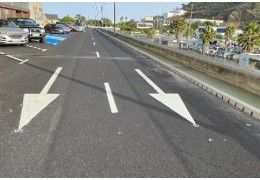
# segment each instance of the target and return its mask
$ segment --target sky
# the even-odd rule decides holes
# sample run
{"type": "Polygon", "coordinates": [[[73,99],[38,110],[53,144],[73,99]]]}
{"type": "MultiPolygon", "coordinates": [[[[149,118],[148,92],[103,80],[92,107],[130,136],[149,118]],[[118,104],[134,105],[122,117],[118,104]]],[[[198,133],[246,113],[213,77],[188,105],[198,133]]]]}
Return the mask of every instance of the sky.
{"type": "MultiPolygon", "coordinates": [[[[103,17],[107,17],[109,19],[113,21],[114,17],[114,2],[43,2],[44,13],[51,14],[57,14],[61,18],[67,15],[74,17],[78,14],[84,15],[87,19],[95,19],[95,14],[97,14],[99,20],[101,16],[101,3],[103,7],[103,17]]],[[[131,19],[139,20],[147,16],[151,16],[160,15],[164,12],[168,12],[176,8],[182,8],[181,4],[187,4],[187,2],[116,2],[116,22],[118,22],[122,16],[127,17],[128,21],[131,19]]]]}

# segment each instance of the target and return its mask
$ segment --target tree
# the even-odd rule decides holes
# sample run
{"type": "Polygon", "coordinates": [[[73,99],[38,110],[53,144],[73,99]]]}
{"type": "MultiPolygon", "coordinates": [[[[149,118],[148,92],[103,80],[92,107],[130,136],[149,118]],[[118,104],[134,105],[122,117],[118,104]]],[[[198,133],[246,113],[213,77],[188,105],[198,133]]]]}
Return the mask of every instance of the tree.
{"type": "Polygon", "coordinates": [[[229,42],[230,44],[230,42],[233,37],[235,33],[235,27],[231,25],[225,28],[225,36],[224,34],[225,40],[225,51],[227,51],[227,42],[229,42]]]}
{"type": "Polygon", "coordinates": [[[241,35],[239,35],[238,40],[242,45],[243,50],[245,50],[247,52],[251,52],[255,46],[260,46],[260,28],[258,24],[259,23],[253,22],[249,22],[251,23],[246,24],[243,28],[244,33],[241,35]]]}
{"type": "Polygon", "coordinates": [[[103,26],[105,26],[109,27],[113,25],[112,21],[111,20],[106,18],[102,18],[101,21],[103,21],[103,26]]]}
{"type": "Polygon", "coordinates": [[[124,19],[123,15],[120,19],[120,22],[123,22],[124,19]]]}
{"type": "Polygon", "coordinates": [[[136,28],[136,23],[134,19],[132,19],[126,23],[127,29],[129,31],[131,31],[136,28]]]}
{"type": "Polygon", "coordinates": [[[126,23],[128,18],[126,15],[125,18],[126,23]]]}
{"type": "Polygon", "coordinates": [[[184,18],[183,17],[179,17],[181,18],[178,18],[177,23],[175,27],[175,30],[177,34],[177,39],[179,46],[179,48],[181,43],[182,37],[184,33],[187,29],[188,28],[188,24],[184,18]]]}
{"type": "Polygon", "coordinates": [[[156,29],[153,27],[154,28],[149,28],[148,31],[148,33],[147,33],[149,37],[153,39],[155,37],[156,33],[156,29]]]}
{"type": "Polygon", "coordinates": [[[61,22],[70,23],[74,23],[75,22],[74,18],[73,18],[68,15],[66,16],[65,16],[61,19],[60,20],[61,22]]]}
{"type": "Polygon", "coordinates": [[[75,19],[81,22],[81,23],[86,24],[87,22],[85,16],[79,15],[81,14],[76,14],[75,19]]]}
{"type": "Polygon", "coordinates": [[[200,37],[203,41],[203,54],[207,53],[210,43],[212,43],[213,42],[216,35],[216,33],[212,27],[210,26],[206,26],[202,33],[201,35],[200,33],[200,37]]]}

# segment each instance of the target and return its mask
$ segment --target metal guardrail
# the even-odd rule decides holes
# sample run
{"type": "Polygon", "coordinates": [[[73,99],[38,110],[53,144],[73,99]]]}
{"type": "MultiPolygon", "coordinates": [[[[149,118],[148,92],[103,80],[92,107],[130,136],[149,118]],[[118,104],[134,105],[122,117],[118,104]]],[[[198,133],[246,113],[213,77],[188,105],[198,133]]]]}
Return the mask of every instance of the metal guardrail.
{"type": "MultiPolygon", "coordinates": [[[[192,48],[183,48],[181,49],[177,47],[177,43],[176,42],[176,47],[171,44],[170,46],[166,44],[164,45],[157,43],[154,42],[154,39],[148,38],[148,35],[143,34],[139,34],[132,32],[128,31],[116,30],[116,32],[115,33],[132,38],[143,42],[149,44],[153,45],[170,50],[183,55],[192,57],[208,62],[214,63],[214,64],[222,66],[227,67],[233,70],[239,70],[239,71],[259,77],[260,75],[260,70],[255,69],[245,66],[240,65],[239,66],[238,61],[232,60],[230,59],[208,54],[203,54],[191,49],[192,48]]],[[[112,29],[106,28],[102,30],[104,30],[112,32],[114,32],[112,29]]],[[[161,36],[162,39],[168,37],[165,37],[161,36]]]]}

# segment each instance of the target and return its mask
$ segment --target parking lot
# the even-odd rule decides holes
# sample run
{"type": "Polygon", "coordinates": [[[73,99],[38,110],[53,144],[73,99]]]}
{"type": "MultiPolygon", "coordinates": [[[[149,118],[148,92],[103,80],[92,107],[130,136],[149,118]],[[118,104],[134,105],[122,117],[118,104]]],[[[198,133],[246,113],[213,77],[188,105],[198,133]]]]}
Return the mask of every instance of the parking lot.
{"type": "Polygon", "coordinates": [[[31,42],[28,42],[25,46],[15,45],[1,45],[0,48],[0,54],[2,61],[0,61],[0,64],[5,63],[5,61],[14,61],[14,63],[20,63],[26,60],[30,61],[30,57],[34,56],[47,55],[48,55],[48,51],[61,43],[65,40],[76,34],[72,32],[68,35],[56,34],[46,34],[46,42],[44,43],[40,43],[39,41],[35,40],[31,42]]]}

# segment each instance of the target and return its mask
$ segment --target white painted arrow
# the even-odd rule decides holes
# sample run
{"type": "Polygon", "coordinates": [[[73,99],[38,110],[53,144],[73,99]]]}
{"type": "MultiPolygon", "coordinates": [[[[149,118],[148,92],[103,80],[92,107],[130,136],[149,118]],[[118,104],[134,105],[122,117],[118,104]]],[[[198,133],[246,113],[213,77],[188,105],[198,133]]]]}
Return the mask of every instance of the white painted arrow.
{"type": "Polygon", "coordinates": [[[157,94],[148,94],[150,95],[154,98],[159,101],[163,104],[171,109],[184,118],[190,122],[195,126],[197,127],[198,126],[195,122],[193,118],[190,114],[182,100],[179,94],[166,94],[154,83],[143,73],[138,69],[135,69],[138,74],[145,79],[145,81],[151,85],[157,92],[157,94]]]}
{"type": "Polygon", "coordinates": [[[23,104],[22,109],[21,116],[18,129],[17,131],[20,132],[24,126],[28,124],[34,117],[46,107],[54,100],[60,95],[58,94],[47,94],[52,85],[60,72],[62,69],[62,67],[58,67],[48,82],[43,89],[40,94],[25,94],[23,100],[23,104]]]}

